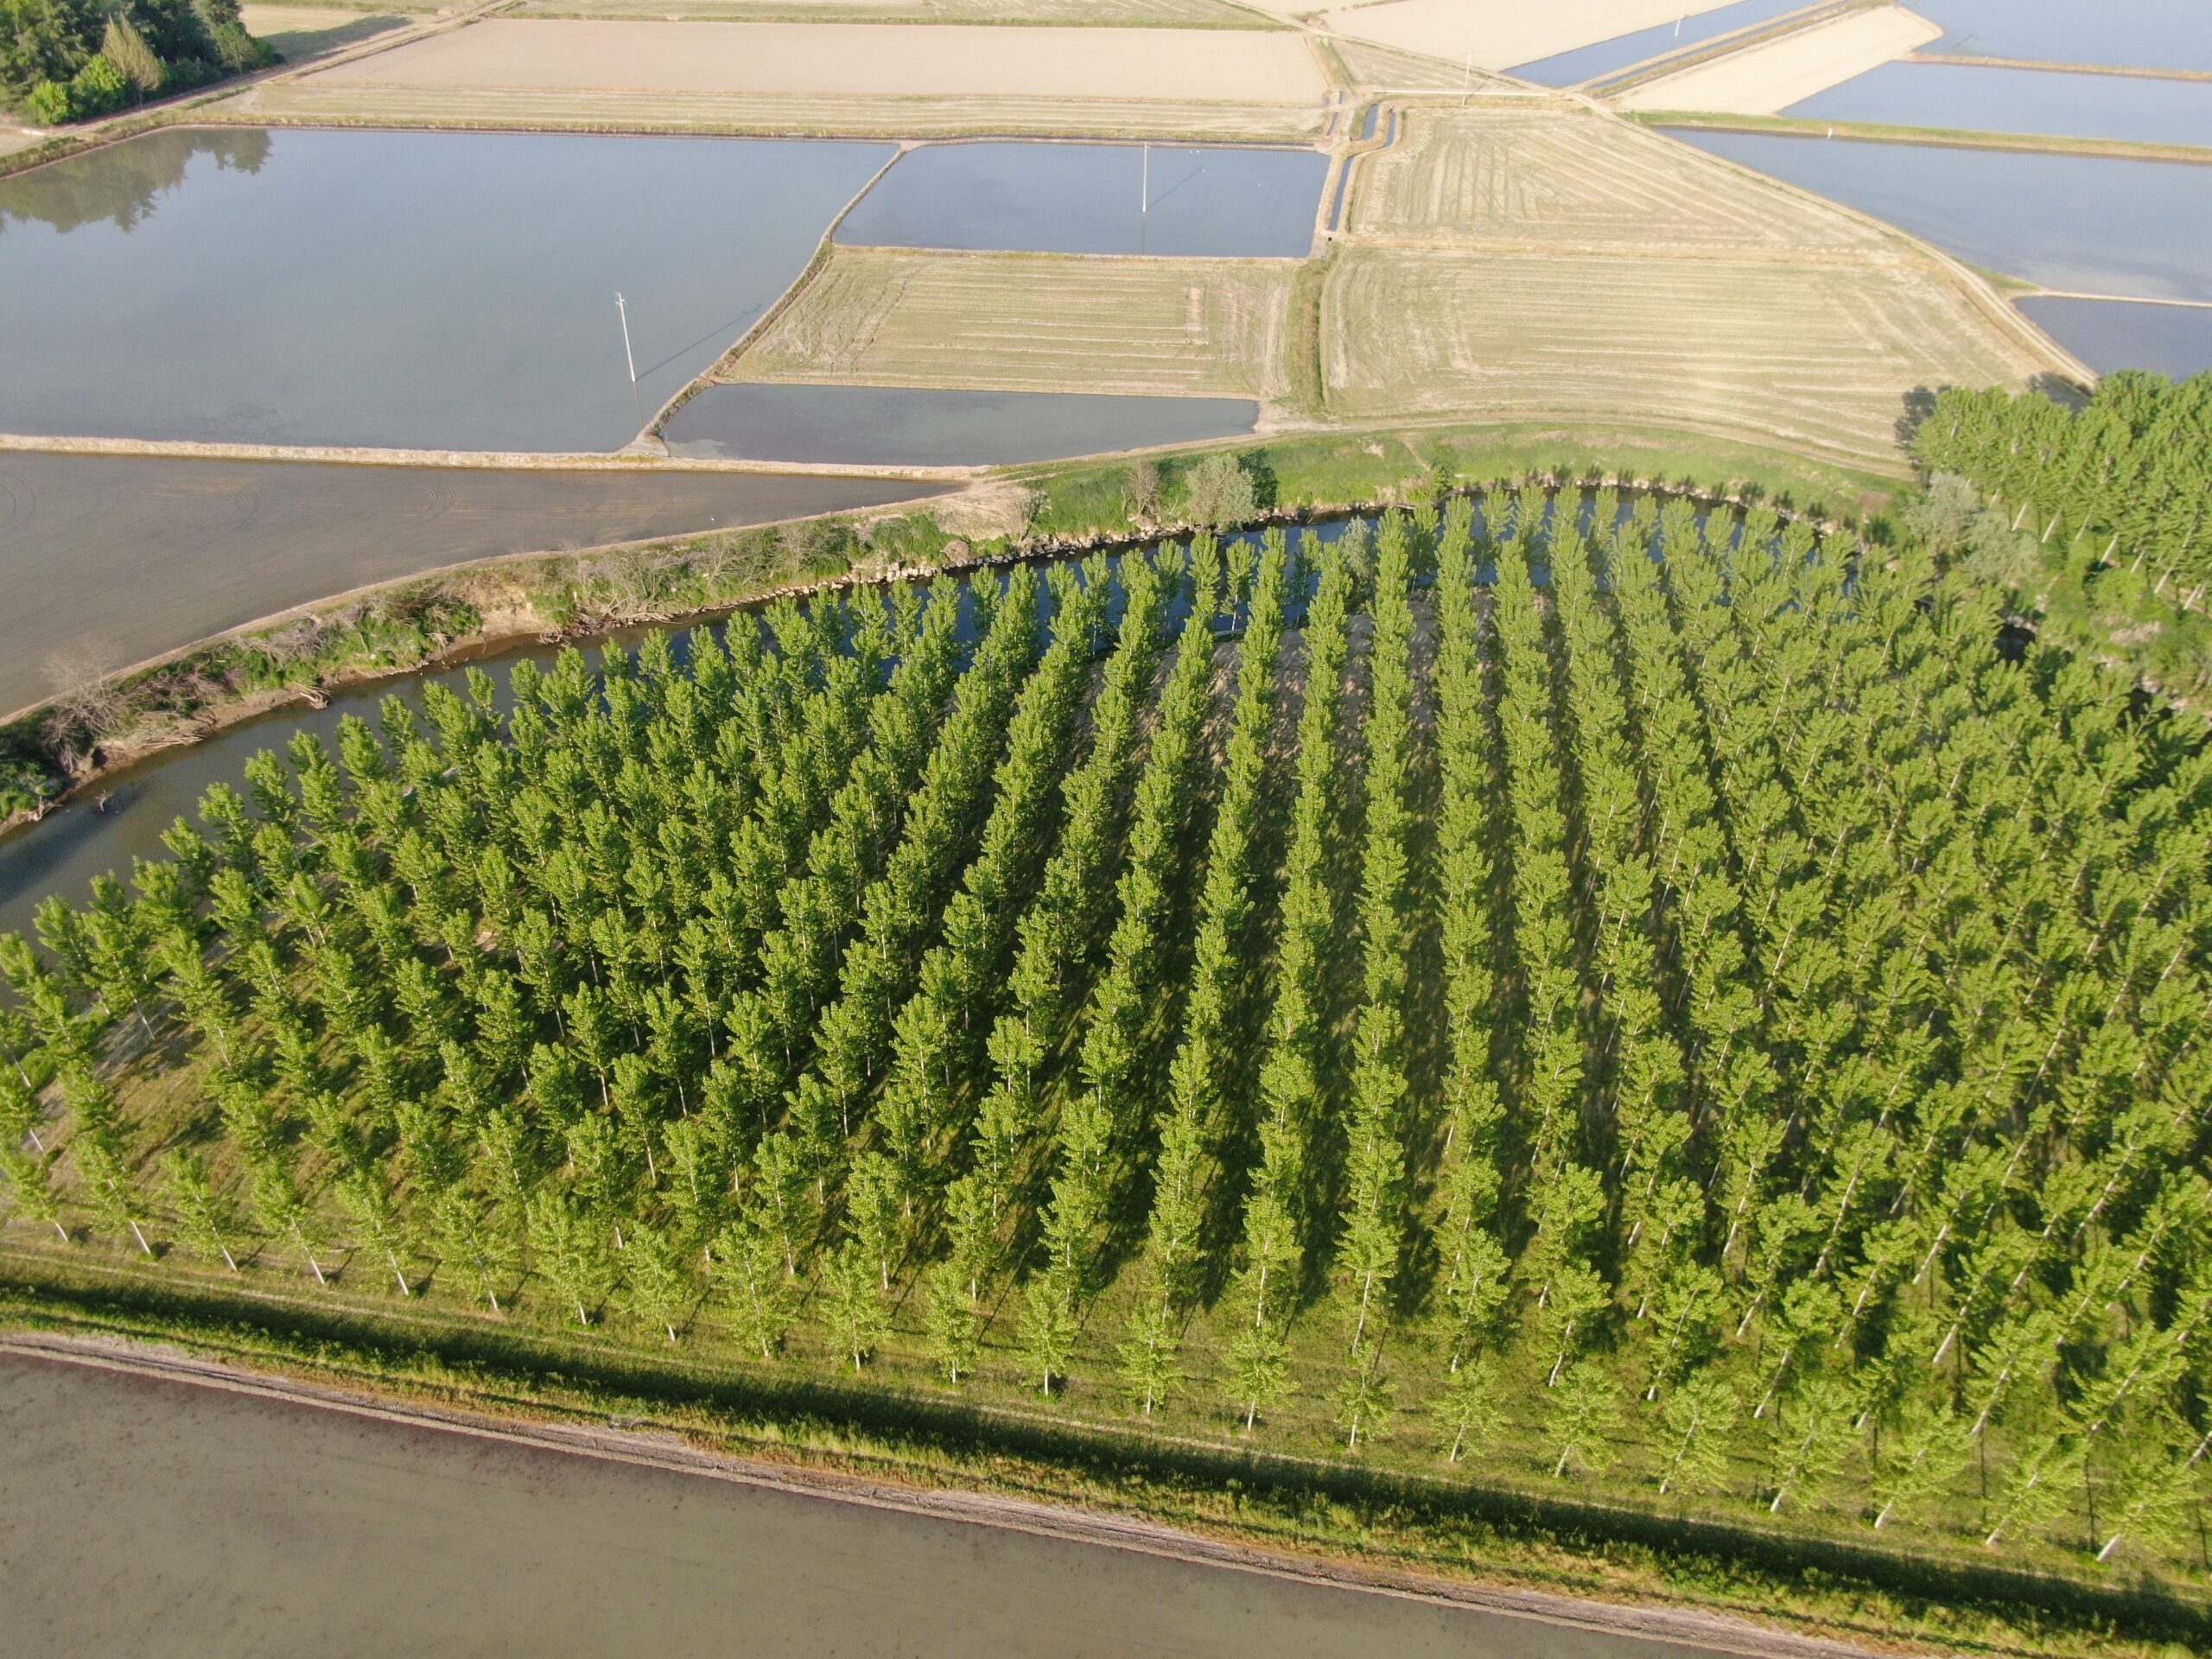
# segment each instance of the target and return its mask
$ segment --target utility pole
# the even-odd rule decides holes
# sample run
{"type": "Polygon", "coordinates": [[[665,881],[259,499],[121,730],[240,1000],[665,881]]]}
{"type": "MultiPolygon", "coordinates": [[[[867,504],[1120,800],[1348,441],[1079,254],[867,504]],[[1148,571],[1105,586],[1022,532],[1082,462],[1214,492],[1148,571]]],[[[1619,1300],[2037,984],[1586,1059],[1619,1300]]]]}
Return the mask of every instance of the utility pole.
{"type": "Polygon", "coordinates": [[[1149,193],[1148,184],[1149,168],[1149,145],[1147,142],[1142,147],[1141,188],[1141,215],[1148,217],[1149,193]]]}
{"type": "Polygon", "coordinates": [[[638,382],[631,340],[626,322],[626,306],[622,294],[619,291],[616,296],[630,382],[634,387],[638,382]]]}

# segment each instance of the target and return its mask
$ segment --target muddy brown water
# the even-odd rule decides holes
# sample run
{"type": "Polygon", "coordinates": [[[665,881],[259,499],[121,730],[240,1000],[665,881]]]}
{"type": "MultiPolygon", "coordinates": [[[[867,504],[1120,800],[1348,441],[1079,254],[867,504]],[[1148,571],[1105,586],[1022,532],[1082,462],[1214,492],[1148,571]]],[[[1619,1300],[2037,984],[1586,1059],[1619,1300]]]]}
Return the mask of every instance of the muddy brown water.
{"type": "Polygon", "coordinates": [[[0,712],[21,708],[52,693],[58,664],[112,670],[324,596],[463,562],[518,552],[561,550],[885,504],[937,493],[943,486],[883,480],[702,473],[488,471],[0,452],[0,712]]]}
{"type": "Polygon", "coordinates": [[[154,1377],[0,1354],[0,1557],[8,1651],[31,1654],[245,1656],[451,1654],[720,1656],[1481,1656],[1484,1659],[1690,1659],[1692,1648],[802,1495],[373,1419],[154,1377]]]}

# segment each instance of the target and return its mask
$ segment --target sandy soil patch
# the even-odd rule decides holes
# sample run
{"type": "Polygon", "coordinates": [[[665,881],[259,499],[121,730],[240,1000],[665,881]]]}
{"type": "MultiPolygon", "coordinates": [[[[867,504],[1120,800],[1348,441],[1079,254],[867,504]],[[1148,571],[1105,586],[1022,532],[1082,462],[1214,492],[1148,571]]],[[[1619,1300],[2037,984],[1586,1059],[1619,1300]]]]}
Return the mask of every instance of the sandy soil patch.
{"type": "Polygon", "coordinates": [[[1040,23],[1091,26],[1127,25],[1226,28],[1268,28],[1267,21],[1224,0],[526,0],[508,16],[714,21],[836,19],[842,22],[903,21],[940,22],[1040,23]]]}
{"type": "Polygon", "coordinates": [[[399,14],[410,8],[397,6],[374,11],[338,7],[249,3],[241,9],[241,20],[250,34],[269,43],[288,62],[298,63],[398,27],[415,20],[399,14]]]}
{"type": "Polygon", "coordinates": [[[1353,7],[1329,12],[1319,21],[1323,28],[1336,33],[1461,62],[1470,55],[1474,67],[1503,69],[1719,8],[1732,0],[1389,0],[1389,3],[1353,7]]]}
{"type": "Polygon", "coordinates": [[[1325,367],[1331,413],[1361,419],[1426,412],[1497,419],[1599,416],[1740,435],[1894,466],[1904,396],[1921,386],[2019,385],[2046,366],[1939,271],[1924,269],[1653,257],[1643,258],[1353,249],[1336,265],[1325,294],[1325,367]]]}
{"type": "Polygon", "coordinates": [[[836,24],[647,22],[498,18],[422,39],[325,71],[317,80],[410,87],[654,90],[677,92],[1116,97],[1135,99],[1205,99],[1292,105],[1320,102],[1328,86],[1306,41],[1287,32],[836,24]]]}
{"type": "Polygon", "coordinates": [[[0,125],[0,156],[30,147],[43,141],[43,135],[35,135],[20,129],[0,125]]]}
{"type": "Polygon", "coordinates": [[[1854,13],[1635,86],[1615,101],[1621,108],[1772,115],[1802,99],[1871,71],[1943,35],[1943,28],[1900,6],[1854,13]]]}
{"type": "Polygon", "coordinates": [[[1662,247],[1764,254],[1902,251],[1902,241],[1840,210],[1725,164],[1631,123],[1591,112],[1510,109],[1414,110],[1406,112],[1398,143],[1357,162],[1348,226],[1363,240],[1630,252],[1662,247]]]}
{"type": "Polygon", "coordinates": [[[1292,270],[1281,264],[1191,259],[1091,258],[1047,255],[970,255],[838,249],[829,266],[751,347],[718,372],[730,378],[1011,391],[1077,391],[1267,397],[1281,392],[1292,270]]]}

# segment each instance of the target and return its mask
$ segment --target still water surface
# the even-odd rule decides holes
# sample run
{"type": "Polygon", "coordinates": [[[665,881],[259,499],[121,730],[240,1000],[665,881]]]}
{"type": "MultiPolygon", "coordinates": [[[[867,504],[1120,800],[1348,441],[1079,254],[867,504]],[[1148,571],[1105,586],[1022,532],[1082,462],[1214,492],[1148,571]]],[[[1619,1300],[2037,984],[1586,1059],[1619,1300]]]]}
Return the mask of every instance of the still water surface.
{"type": "Polygon", "coordinates": [[[1808,0],[1740,0],[1732,4],[1512,67],[1509,73],[1554,87],[1578,85],[1805,9],[1808,0]]]}
{"type": "Polygon", "coordinates": [[[493,450],[589,451],[620,448],[652,410],[705,367],[797,277],[835,215],[893,152],[883,143],[481,133],[228,129],[159,131],[0,181],[0,288],[15,318],[81,319],[82,325],[0,329],[0,429],[17,433],[493,450]],[[639,385],[629,384],[615,297],[625,295],[639,385]]]}
{"type": "Polygon", "coordinates": [[[840,226],[836,239],[844,245],[1121,255],[1304,257],[1311,250],[1327,158],[1313,149],[995,142],[930,145],[905,154],[840,226]]]}
{"type": "Polygon", "coordinates": [[[2212,370],[2212,309],[2147,302],[2029,296],[2016,302],[2022,311],[2100,374],[2124,368],[2151,369],[2179,379],[2212,370]]]}
{"type": "Polygon", "coordinates": [[[1503,1659],[1704,1659],[1687,1647],[793,1493],[69,1363],[0,1354],[0,1560],[8,1563],[7,1647],[22,1654],[170,1656],[480,1654],[709,1656],[1043,1656],[1067,1659],[1137,1654],[1315,1659],[1358,1653],[1430,1659],[1479,1653],[1503,1659]]]}
{"type": "Polygon", "coordinates": [[[2133,298],[2212,300],[2212,167],[2087,156],[1805,138],[1761,133],[1678,131],[1686,142],[1880,217],[1967,260],[2056,289],[2133,298]]]}
{"type": "Polygon", "coordinates": [[[147,659],[276,613],[361,587],[485,557],[589,547],[875,505],[938,493],[944,486],[885,480],[702,472],[507,470],[351,466],[0,452],[0,714],[50,696],[61,664],[77,679],[147,659]]]}
{"type": "Polygon", "coordinates": [[[1944,39],[1926,50],[1954,54],[2131,67],[2212,71],[2212,10],[2201,0],[1913,0],[1913,9],[1946,29],[1944,39]]]}
{"type": "Polygon", "coordinates": [[[1789,107],[1785,114],[1815,118],[1973,130],[2124,140],[2139,143],[2212,146],[2212,81],[2178,80],[2032,69],[1899,61],[1885,65],[1789,107]]]}
{"type": "Polygon", "coordinates": [[[705,387],[670,417],[663,430],[672,453],[682,456],[733,457],[774,461],[891,466],[1011,464],[1231,436],[1251,431],[1259,414],[1256,402],[1242,399],[961,391],[875,386],[741,384],[705,387]]]}

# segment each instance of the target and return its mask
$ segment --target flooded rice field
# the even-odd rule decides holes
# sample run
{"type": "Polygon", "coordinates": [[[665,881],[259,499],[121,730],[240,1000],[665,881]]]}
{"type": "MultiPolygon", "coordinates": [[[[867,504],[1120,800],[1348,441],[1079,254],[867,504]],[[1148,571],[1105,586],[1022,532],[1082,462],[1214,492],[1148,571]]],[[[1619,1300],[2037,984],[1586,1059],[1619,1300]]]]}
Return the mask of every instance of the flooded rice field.
{"type": "Polygon", "coordinates": [[[0,287],[19,315],[99,318],[88,329],[12,328],[0,334],[0,431],[137,438],[544,452],[610,450],[628,442],[654,408],[714,361],[805,267],[830,221],[894,152],[888,144],[460,132],[185,130],[153,133],[0,182],[0,287]],[[628,379],[616,293],[624,294],[639,385],[628,379]]]}
{"type": "Polygon", "coordinates": [[[188,461],[143,457],[0,452],[0,705],[2,714],[51,695],[55,666],[114,670],[292,607],[359,587],[468,561],[522,551],[556,550],[740,525],[920,497],[942,486],[893,480],[693,473],[507,471],[188,461]]]}
{"type": "Polygon", "coordinates": [[[1945,37],[1929,51],[1948,54],[2129,67],[2212,72],[2212,10],[2198,0],[1914,0],[1913,9],[1945,29],[1945,37]]]}
{"type": "Polygon", "coordinates": [[[2212,80],[2184,80],[1972,65],[1897,61],[1885,65],[1788,107],[1785,114],[1823,120],[1893,124],[1917,127],[2121,140],[2137,143],[2212,146],[2212,80]]]}
{"type": "Polygon", "coordinates": [[[1697,1651],[1611,1634],[714,1478],[170,1380],[0,1354],[0,1560],[8,1564],[10,1649],[24,1653],[264,1656],[474,1652],[771,1656],[1042,1654],[1069,1659],[1141,1654],[1303,1658],[1353,1652],[1589,1659],[1697,1651]]]}
{"type": "Polygon", "coordinates": [[[991,142],[930,145],[906,154],[841,225],[836,240],[848,245],[1094,254],[1302,258],[1311,251],[1327,159],[1315,149],[1190,146],[991,142]]]}
{"type": "Polygon", "coordinates": [[[2124,368],[2146,368],[2180,380],[2212,369],[2212,308],[2029,296],[2016,302],[2021,311],[2100,374],[2124,368]]]}
{"type": "Polygon", "coordinates": [[[1679,131],[1675,135],[1696,146],[1867,212],[1972,262],[2057,289],[2130,298],[2212,300],[2212,168],[2180,163],[1716,131],[1679,131]]]}
{"type": "Polygon", "coordinates": [[[1247,399],[959,391],[857,385],[736,384],[706,386],[671,416],[663,431],[672,454],[687,457],[735,457],[771,461],[893,466],[1011,464],[1236,435],[1251,431],[1258,417],[1258,404],[1247,399]]]}

